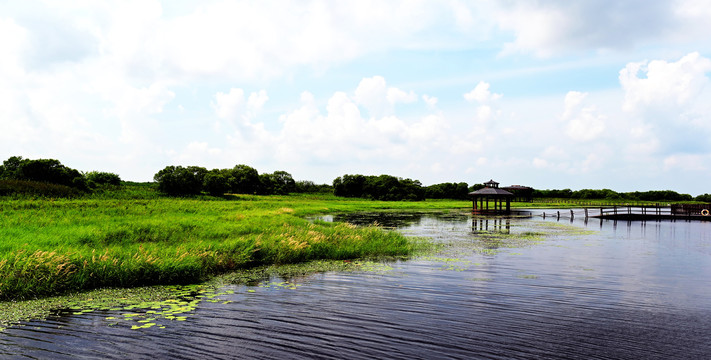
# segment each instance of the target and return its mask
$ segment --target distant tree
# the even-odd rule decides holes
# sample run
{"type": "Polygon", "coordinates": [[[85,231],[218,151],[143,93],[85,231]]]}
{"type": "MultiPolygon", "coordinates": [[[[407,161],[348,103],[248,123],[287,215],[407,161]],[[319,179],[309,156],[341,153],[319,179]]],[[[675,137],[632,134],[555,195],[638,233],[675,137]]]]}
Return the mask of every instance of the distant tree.
{"type": "Polygon", "coordinates": [[[205,174],[203,182],[203,189],[211,195],[216,196],[222,196],[230,189],[230,185],[225,175],[223,170],[217,169],[213,169],[205,174]]]}
{"type": "Polygon", "coordinates": [[[425,188],[425,197],[429,199],[467,199],[468,197],[469,189],[467,183],[462,182],[460,183],[443,183],[431,185],[425,188]]]}
{"type": "Polygon", "coordinates": [[[246,165],[236,165],[233,169],[229,170],[230,175],[229,182],[231,192],[239,194],[253,194],[258,192],[260,188],[260,176],[256,169],[246,165]]]}
{"type": "Polygon", "coordinates": [[[468,188],[468,192],[472,192],[485,188],[485,185],[483,184],[474,184],[468,188]]]}
{"type": "Polygon", "coordinates": [[[0,178],[9,179],[20,179],[21,177],[20,168],[24,161],[30,161],[25,159],[20,156],[13,156],[4,161],[0,171],[0,178]]]}
{"type": "Polygon", "coordinates": [[[702,195],[698,195],[695,199],[696,201],[703,202],[711,203],[711,194],[706,193],[702,195]]]}
{"type": "Polygon", "coordinates": [[[336,196],[351,197],[358,197],[379,200],[424,200],[425,192],[420,182],[416,180],[398,178],[390,175],[371,176],[357,175],[346,175],[334,179],[333,184],[334,193],[336,196]]]}
{"type": "Polygon", "coordinates": [[[346,175],[337,178],[333,180],[334,193],[336,196],[349,197],[363,197],[364,193],[364,189],[366,178],[364,175],[350,175],[346,174],[346,175]]]}
{"type": "Polygon", "coordinates": [[[628,199],[646,201],[689,201],[693,199],[692,195],[686,194],[680,194],[674,191],[668,190],[655,190],[651,191],[647,191],[643,192],[636,191],[634,192],[624,193],[624,198],[628,199]]]}
{"type": "Polygon", "coordinates": [[[259,177],[260,184],[257,190],[257,194],[264,195],[270,195],[274,194],[275,185],[271,174],[260,174],[259,177]]]}
{"type": "Polygon", "coordinates": [[[333,192],[333,188],[331,185],[323,184],[316,184],[312,181],[304,180],[296,181],[295,188],[294,192],[299,193],[324,193],[333,192]]]}
{"type": "Polygon", "coordinates": [[[154,179],[158,184],[159,191],[173,195],[200,194],[203,186],[204,178],[208,171],[204,167],[190,166],[186,167],[178,166],[168,166],[154,175],[154,179]]]}
{"type": "Polygon", "coordinates": [[[543,190],[535,189],[533,192],[533,198],[573,198],[573,191],[569,189],[557,190],[556,189],[550,190],[543,190]]]}
{"type": "Polygon", "coordinates": [[[19,156],[13,156],[3,162],[1,174],[2,178],[7,179],[32,181],[63,185],[82,190],[88,190],[86,179],[78,170],[63,166],[60,161],[53,159],[36,159],[38,160],[24,159],[19,156]]]}
{"type": "Polygon", "coordinates": [[[86,179],[90,183],[101,185],[106,185],[121,186],[121,181],[120,176],[114,173],[106,172],[91,171],[85,174],[86,179]]]}
{"type": "Polygon", "coordinates": [[[282,171],[275,171],[274,173],[268,174],[263,174],[259,176],[261,186],[259,192],[260,194],[269,195],[274,194],[285,195],[296,191],[296,184],[292,177],[288,172],[282,171]]]}

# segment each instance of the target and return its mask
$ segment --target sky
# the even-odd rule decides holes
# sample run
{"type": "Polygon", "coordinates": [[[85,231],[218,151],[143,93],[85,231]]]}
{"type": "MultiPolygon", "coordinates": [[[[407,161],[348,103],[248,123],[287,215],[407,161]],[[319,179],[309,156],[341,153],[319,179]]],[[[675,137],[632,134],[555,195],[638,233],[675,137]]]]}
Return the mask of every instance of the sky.
{"type": "Polygon", "coordinates": [[[0,161],[13,156],[59,159],[64,165],[83,171],[106,171],[119,174],[124,181],[151,181],[155,173],[169,165],[227,168],[244,163],[263,173],[286,170],[296,179],[329,184],[342,174],[388,175],[419,180],[425,185],[447,182],[481,183],[493,179],[505,185],[525,185],[540,189],[611,189],[617,191],[673,190],[695,196],[711,192],[711,17],[711,0],[672,0],[484,1],[444,0],[153,1],[26,1],[0,1],[0,161]]]}

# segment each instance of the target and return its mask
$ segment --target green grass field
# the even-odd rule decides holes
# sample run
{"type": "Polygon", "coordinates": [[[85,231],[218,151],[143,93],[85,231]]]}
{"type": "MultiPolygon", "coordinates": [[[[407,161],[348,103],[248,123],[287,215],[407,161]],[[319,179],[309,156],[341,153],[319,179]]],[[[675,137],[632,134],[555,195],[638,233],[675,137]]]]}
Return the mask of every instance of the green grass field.
{"type": "Polygon", "coordinates": [[[238,195],[225,198],[172,198],[156,196],[150,188],[129,187],[117,191],[76,199],[3,199],[0,203],[0,299],[28,299],[104,287],[131,287],[158,284],[192,283],[205,280],[214,275],[257,265],[293,263],[321,259],[345,259],[410,255],[422,243],[376,227],[364,227],[305,220],[308,215],[354,211],[391,210],[424,210],[466,208],[470,205],[465,201],[389,202],[338,198],[331,195],[254,196],[238,195]]]}

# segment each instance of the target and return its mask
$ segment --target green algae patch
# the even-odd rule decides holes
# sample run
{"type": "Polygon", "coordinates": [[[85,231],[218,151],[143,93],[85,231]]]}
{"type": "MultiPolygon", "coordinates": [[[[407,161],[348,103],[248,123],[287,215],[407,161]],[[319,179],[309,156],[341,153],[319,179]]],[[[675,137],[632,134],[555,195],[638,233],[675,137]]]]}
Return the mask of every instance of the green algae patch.
{"type": "Polygon", "coordinates": [[[3,310],[0,314],[0,331],[8,327],[26,321],[44,319],[50,316],[64,315],[77,312],[84,315],[99,309],[121,309],[125,306],[136,304],[159,301],[170,296],[171,290],[165,287],[145,287],[130,289],[102,289],[81,293],[67,295],[59,297],[52,297],[35,300],[15,301],[8,301],[0,302],[0,306],[3,310]]]}
{"type": "Polygon", "coordinates": [[[32,300],[0,302],[0,331],[12,326],[22,326],[23,322],[45,319],[52,316],[95,316],[103,318],[107,326],[122,326],[134,330],[160,330],[170,326],[171,322],[184,322],[189,320],[200,306],[210,303],[227,305],[235,301],[234,295],[255,293],[261,288],[276,290],[298,290],[304,280],[313,274],[333,271],[344,272],[381,273],[393,270],[387,259],[382,261],[370,260],[351,260],[315,261],[299,264],[275,265],[257,267],[238,271],[216,277],[208,282],[191,285],[173,285],[118,289],[102,289],[69,295],[32,300]],[[246,285],[236,291],[231,285],[246,285]]]}

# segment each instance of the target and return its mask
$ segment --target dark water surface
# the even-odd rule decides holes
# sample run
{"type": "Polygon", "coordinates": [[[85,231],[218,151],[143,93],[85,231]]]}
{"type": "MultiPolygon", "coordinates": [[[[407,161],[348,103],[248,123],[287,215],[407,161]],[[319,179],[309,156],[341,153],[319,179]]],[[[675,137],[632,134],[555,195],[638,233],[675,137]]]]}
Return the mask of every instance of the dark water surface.
{"type": "Polygon", "coordinates": [[[404,217],[386,214],[334,220],[380,224],[398,229],[409,235],[431,237],[446,244],[442,254],[372,267],[361,273],[325,273],[288,281],[273,279],[259,287],[233,286],[222,289],[219,301],[201,303],[181,321],[163,320],[157,326],[132,330],[132,324],[109,319],[122,316],[118,311],[100,311],[56,317],[11,328],[0,334],[0,358],[77,359],[177,359],[290,358],[396,359],[478,358],[607,359],[711,359],[711,223],[687,222],[626,222],[541,219],[473,219],[468,215],[412,214],[404,217]]]}

